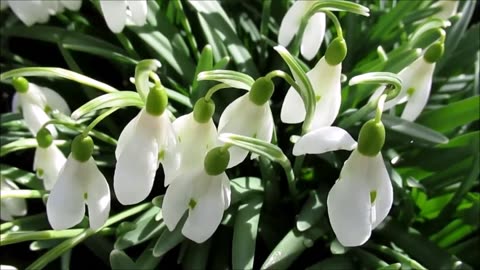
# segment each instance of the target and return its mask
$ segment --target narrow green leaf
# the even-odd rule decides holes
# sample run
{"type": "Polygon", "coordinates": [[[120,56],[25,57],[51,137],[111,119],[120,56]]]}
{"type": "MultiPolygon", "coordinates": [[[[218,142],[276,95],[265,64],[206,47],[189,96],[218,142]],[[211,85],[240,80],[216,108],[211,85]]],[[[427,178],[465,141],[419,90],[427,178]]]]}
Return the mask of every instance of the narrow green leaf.
{"type": "Polygon", "coordinates": [[[241,177],[239,178],[235,178],[230,181],[231,189],[231,205],[235,204],[235,203],[245,199],[252,195],[261,194],[264,190],[261,179],[254,177],[241,177]]]}
{"type": "Polygon", "coordinates": [[[108,93],[117,92],[118,90],[102,82],[93,79],[84,75],[68,70],[60,68],[52,67],[27,67],[25,68],[21,68],[8,71],[0,74],[0,80],[4,81],[5,80],[15,77],[58,77],[63,78],[77,82],[97,89],[108,93]]]}
{"type": "Polygon", "coordinates": [[[480,119],[480,96],[474,96],[447,105],[435,110],[424,113],[417,119],[417,122],[425,126],[427,126],[439,132],[445,133],[453,130],[454,129],[480,119]]]}
{"type": "Polygon", "coordinates": [[[44,189],[43,182],[36,177],[35,174],[8,165],[2,164],[0,164],[0,174],[2,178],[10,179],[11,180],[15,182],[25,186],[29,188],[34,189],[40,190],[44,189]]]}
{"type": "Polygon", "coordinates": [[[382,114],[382,121],[387,129],[401,133],[412,137],[418,139],[431,143],[436,144],[442,144],[446,143],[450,140],[440,133],[425,126],[418,124],[387,114],[382,114]]]}
{"type": "Polygon", "coordinates": [[[119,270],[125,270],[138,269],[137,266],[133,260],[124,252],[120,250],[114,249],[110,254],[110,264],[112,269],[119,270]]]}
{"type": "Polygon", "coordinates": [[[168,229],[163,230],[156,242],[153,248],[153,254],[156,258],[162,256],[182,242],[185,239],[181,232],[183,226],[186,219],[185,215],[182,220],[180,220],[174,230],[172,232],[168,229]]]}
{"type": "Polygon", "coordinates": [[[80,107],[72,113],[72,119],[79,119],[83,116],[90,112],[102,109],[114,107],[120,107],[135,106],[141,108],[145,105],[138,93],[130,91],[118,91],[120,92],[111,93],[102,95],[86,103],[80,107]]]}
{"type": "Polygon", "coordinates": [[[349,256],[343,255],[339,255],[337,256],[333,256],[319,262],[305,269],[308,270],[331,269],[353,270],[358,268],[353,267],[355,266],[354,265],[349,256]]]}
{"type": "Polygon", "coordinates": [[[263,202],[263,198],[258,196],[250,199],[239,205],[235,218],[234,232],[232,246],[232,265],[233,269],[253,269],[254,264],[256,240],[257,240],[258,226],[262,206],[263,202]]]}
{"type": "MultiPolygon", "coordinates": [[[[193,242],[188,242],[188,247],[184,257],[181,261],[182,265],[185,269],[194,269],[203,270],[207,269],[207,264],[209,257],[211,243],[211,239],[208,239],[207,241],[200,244],[193,242]]],[[[215,253],[212,254],[215,256],[215,253]]]]}
{"type": "Polygon", "coordinates": [[[322,190],[316,190],[312,192],[311,190],[308,198],[297,217],[296,228],[301,232],[305,231],[309,229],[320,221],[324,216],[326,209],[326,193],[322,190]]]}

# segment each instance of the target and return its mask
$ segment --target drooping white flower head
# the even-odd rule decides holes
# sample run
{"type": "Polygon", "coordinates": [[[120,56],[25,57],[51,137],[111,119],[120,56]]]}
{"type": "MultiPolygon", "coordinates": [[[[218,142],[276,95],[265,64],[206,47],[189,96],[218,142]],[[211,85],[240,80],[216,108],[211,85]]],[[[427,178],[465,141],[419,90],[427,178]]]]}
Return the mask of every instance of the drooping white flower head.
{"type": "Polygon", "coordinates": [[[167,227],[170,231],[174,230],[187,209],[188,211],[188,216],[182,228],[182,234],[188,238],[198,243],[204,242],[215,232],[221,221],[224,210],[228,208],[230,204],[230,197],[231,191],[228,177],[224,171],[228,163],[228,157],[224,160],[225,154],[228,156],[228,151],[217,148],[213,148],[207,155],[205,159],[205,167],[182,173],[170,184],[167,190],[163,201],[162,210],[163,218],[167,227]],[[212,153],[221,155],[221,159],[211,159],[212,153]],[[207,171],[206,167],[209,162],[215,168],[211,171],[207,171]]]}
{"type": "Polygon", "coordinates": [[[79,10],[81,6],[82,2],[81,0],[1,0],[2,8],[6,8],[6,6],[10,6],[10,7],[15,14],[25,25],[30,26],[36,23],[46,23],[48,20],[50,15],[55,15],[55,14],[63,12],[65,8],[75,11],[79,10]]]}
{"type": "MultiPolygon", "coordinates": [[[[326,15],[320,12],[315,14],[309,19],[302,37],[300,51],[303,57],[308,60],[313,59],[319,50],[322,42],[323,42],[326,26],[326,15]]],[[[286,48],[290,44],[293,38],[298,32],[303,18],[311,7],[316,1],[296,1],[290,8],[285,15],[281,23],[278,36],[278,43],[286,48]]]]}
{"type": "Polygon", "coordinates": [[[106,22],[111,31],[115,33],[121,33],[124,27],[129,17],[136,25],[141,26],[146,23],[148,7],[147,4],[147,0],[118,0],[114,1],[108,0],[100,0],[100,6],[104,16],[106,22]]]}
{"type": "Polygon", "coordinates": [[[330,191],[327,198],[327,204],[329,219],[334,232],[339,242],[344,246],[358,246],[364,244],[370,237],[371,233],[387,216],[393,202],[393,192],[390,179],[380,151],[375,155],[367,155],[360,152],[354,139],[343,129],[336,127],[324,127],[308,133],[300,138],[296,143],[293,150],[293,155],[316,154],[338,150],[354,150],[344,164],[339,177],[330,191]]]}
{"type": "MultiPolygon", "coordinates": [[[[435,63],[429,63],[423,56],[420,57],[411,64],[398,73],[398,77],[402,80],[402,87],[400,93],[394,98],[386,102],[385,101],[384,111],[393,107],[393,106],[407,102],[402,114],[401,118],[411,121],[415,121],[427,104],[431,89],[433,75],[435,67],[435,63]]],[[[370,98],[372,102],[382,94],[384,87],[379,87],[370,98]]]]}
{"type": "MultiPolygon", "coordinates": [[[[330,65],[323,56],[311,71],[307,72],[307,76],[311,83],[316,97],[316,104],[315,113],[311,123],[310,130],[313,130],[322,127],[329,126],[333,123],[337,116],[341,105],[341,62],[335,65],[330,65]]],[[[299,123],[305,120],[306,112],[303,101],[299,94],[291,87],[288,91],[283,103],[281,110],[281,121],[285,123],[299,123]]]]}
{"type": "Polygon", "coordinates": [[[43,183],[46,190],[51,190],[56,182],[60,171],[64,165],[66,161],[66,159],[64,155],[53,142],[53,139],[50,133],[47,129],[41,129],[37,134],[37,139],[38,145],[35,151],[34,159],[33,168],[36,172],[38,178],[43,179],[43,183]]]}
{"type": "Polygon", "coordinates": [[[454,15],[457,11],[459,1],[455,0],[440,0],[431,5],[433,6],[431,7],[439,7],[442,9],[434,15],[432,16],[445,20],[447,20],[454,15]]]}
{"type": "Polygon", "coordinates": [[[53,187],[49,196],[46,204],[48,220],[53,229],[58,230],[69,228],[81,222],[85,214],[85,205],[87,205],[90,225],[90,229],[98,229],[105,223],[109,215],[110,207],[110,190],[106,179],[100,171],[91,155],[93,148],[93,143],[90,137],[82,137],[80,135],[72,142],[72,152],[68,157],[58,176],[58,180],[53,187]]]}
{"type": "Polygon", "coordinates": [[[183,174],[188,171],[196,171],[202,168],[204,165],[203,161],[207,152],[218,144],[217,137],[218,135],[216,126],[211,118],[206,123],[200,123],[194,118],[194,114],[193,112],[176,119],[173,123],[173,128],[177,137],[178,142],[176,147],[176,151],[180,158],[180,164],[178,169],[167,178],[165,178],[165,186],[169,185],[175,178],[176,174],[181,173],[183,174]]]}
{"type": "Polygon", "coordinates": [[[120,135],[115,153],[117,161],[114,174],[114,187],[115,193],[119,202],[125,205],[134,204],[144,200],[149,194],[153,186],[155,176],[160,162],[163,166],[165,179],[171,179],[177,172],[180,161],[176,148],[177,140],[171,123],[168,116],[166,93],[162,86],[151,88],[146,103],[146,107],[142,109],[136,117],[129,122],[120,135]]]}
{"type": "MultiPolygon", "coordinates": [[[[48,88],[39,86],[28,82],[22,78],[18,78],[14,81],[14,85],[17,90],[12,101],[12,108],[14,113],[20,108],[27,126],[34,136],[44,124],[50,120],[50,117],[46,111],[51,110],[57,110],[62,113],[68,115],[71,113],[69,106],[63,98],[56,92],[48,88]]],[[[57,132],[53,125],[48,125],[47,128],[51,133],[56,138],[57,132]]]]}
{"type": "Polygon", "coordinates": [[[19,270],[15,267],[10,265],[0,265],[0,269],[3,270],[19,270]]]}
{"type": "MultiPolygon", "coordinates": [[[[0,200],[0,218],[5,221],[9,221],[13,220],[13,217],[18,216],[22,216],[26,215],[27,211],[27,205],[25,199],[19,198],[5,198],[0,200]]],[[[2,177],[0,180],[0,191],[14,190],[19,189],[17,185],[13,182],[8,179],[2,177]]]]}

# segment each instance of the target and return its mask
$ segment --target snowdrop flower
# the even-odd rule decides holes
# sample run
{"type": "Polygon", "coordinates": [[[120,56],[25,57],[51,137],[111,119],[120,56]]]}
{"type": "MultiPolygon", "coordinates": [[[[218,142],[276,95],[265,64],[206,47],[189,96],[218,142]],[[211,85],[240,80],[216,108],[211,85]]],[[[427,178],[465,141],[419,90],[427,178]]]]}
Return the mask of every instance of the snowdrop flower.
{"type": "Polygon", "coordinates": [[[147,0],[114,0],[116,1],[108,0],[100,0],[100,6],[104,16],[107,24],[111,31],[115,33],[120,33],[125,26],[127,18],[131,18],[136,25],[141,26],[146,23],[148,6],[147,8],[147,0]]]}
{"type": "Polygon", "coordinates": [[[385,131],[382,122],[372,119],[363,126],[360,132],[358,145],[352,137],[343,129],[336,127],[323,127],[310,132],[299,139],[293,149],[293,155],[316,154],[338,150],[348,150],[353,151],[341,170],[339,178],[335,183],[328,195],[327,202],[328,213],[331,225],[338,240],[343,246],[358,246],[364,244],[370,237],[371,231],[379,225],[387,216],[393,201],[393,192],[391,182],[380,151],[384,143],[385,131]]]}
{"type": "MultiPolygon", "coordinates": [[[[313,59],[319,50],[322,42],[323,42],[326,26],[326,17],[324,13],[319,12],[311,16],[307,24],[302,37],[300,51],[303,57],[308,60],[313,59]]],[[[298,33],[303,17],[307,14],[309,10],[317,1],[296,1],[290,8],[285,15],[280,25],[278,37],[278,43],[286,48],[290,44],[295,34],[298,33]]]]}
{"type": "MultiPolygon", "coordinates": [[[[312,85],[316,99],[316,104],[315,113],[312,119],[310,130],[313,130],[322,127],[331,125],[337,117],[341,103],[341,71],[342,67],[341,63],[346,55],[346,45],[343,38],[336,38],[329,46],[325,55],[318,62],[313,69],[306,74],[312,85]]],[[[306,110],[302,99],[298,93],[291,87],[288,91],[283,103],[281,110],[281,120],[285,123],[299,123],[304,121],[306,116],[306,110]]]]}
{"type": "Polygon", "coordinates": [[[459,1],[455,0],[439,0],[432,5],[432,7],[439,7],[442,9],[434,15],[432,16],[445,20],[447,20],[454,15],[457,11],[459,1]]]}
{"type": "MultiPolygon", "coordinates": [[[[69,107],[64,99],[56,92],[48,88],[39,86],[28,82],[25,78],[20,77],[13,79],[12,83],[17,92],[14,96],[12,102],[12,107],[14,112],[21,108],[24,120],[31,133],[35,135],[44,124],[50,120],[50,118],[46,111],[51,110],[57,110],[61,113],[69,115],[70,111],[69,107]]],[[[57,133],[53,125],[50,125],[46,128],[51,132],[52,136],[56,137],[57,133]]]]}
{"type": "Polygon", "coordinates": [[[178,155],[175,151],[176,139],[175,134],[166,109],[168,102],[168,98],[165,90],[162,85],[157,85],[149,91],[145,106],[134,119],[129,122],[120,135],[115,153],[117,161],[114,174],[114,187],[115,193],[119,202],[125,205],[134,204],[144,200],[149,194],[153,186],[155,175],[160,163],[162,163],[165,176],[166,179],[171,179],[178,169],[179,163],[179,159],[178,155]]]}
{"type": "MultiPolygon", "coordinates": [[[[27,207],[25,199],[19,198],[4,198],[6,199],[1,199],[0,204],[0,218],[5,221],[12,221],[14,216],[22,216],[26,215],[27,211],[27,207]]],[[[2,177],[0,180],[0,191],[14,190],[19,189],[17,185],[13,182],[7,179],[2,177]]]]}
{"type": "MultiPolygon", "coordinates": [[[[227,133],[231,133],[251,137],[270,142],[273,134],[274,122],[271,110],[269,104],[269,100],[273,93],[274,85],[271,80],[264,77],[261,77],[254,82],[249,93],[240,97],[228,105],[222,114],[219,121],[218,130],[218,134],[227,133]]],[[[229,149],[230,153],[230,160],[228,168],[238,165],[246,158],[248,151],[235,147],[229,149]]],[[[252,158],[256,157],[252,154],[252,158]]]]}
{"type": "MultiPolygon", "coordinates": [[[[400,118],[414,122],[427,104],[431,89],[433,75],[436,63],[435,63],[443,54],[443,44],[435,43],[426,50],[425,54],[416,60],[411,64],[398,73],[398,77],[402,80],[402,87],[399,95],[395,98],[386,102],[383,110],[391,109],[393,106],[407,102],[400,118]]],[[[369,99],[372,101],[379,97],[383,91],[383,87],[379,87],[369,99]]]]}
{"type": "Polygon", "coordinates": [[[217,147],[209,151],[206,156],[204,166],[187,172],[181,173],[169,186],[167,190],[163,201],[162,210],[163,218],[169,230],[173,231],[186,211],[188,209],[188,216],[182,228],[182,234],[188,238],[198,243],[204,242],[213,234],[220,223],[225,209],[229,208],[231,191],[228,177],[225,172],[229,159],[229,151],[221,147],[217,147]]]}
{"type": "Polygon", "coordinates": [[[66,161],[66,159],[64,155],[53,142],[53,138],[50,132],[45,128],[41,128],[38,133],[36,137],[38,145],[35,151],[33,167],[36,172],[39,179],[43,179],[44,186],[46,190],[51,190],[56,182],[60,171],[66,161]]]}
{"type": "MultiPolygon", "coordinates": [[[[217,142],[217,129],[212,119],[215,107],[213,101],[200,98],[195,104],[193,112],[178,118],[172,123],[174,131],[177,136],[177,140],[176,151],[180,158],[180,163],[176,173],[180,172],[193,171],[202,168],[205,156],[210,149],[216,146],[217,142]]],[[[165,186],[169,185],[173,180],[176,175],[172,173],[169,178],[165,178],[165,186]]]]}
{"type": "Polygon", "coordinates": [[[48,220],[53,229],[58,230],[69,228],[81,222],[85,214],[85,204],[88,205],[89,220],[91,229],[98,229],[105,223],[109,215],[110,207],[110,192],[108,184],[105,178],[98,168],[92,156],[93,148],[93,140],[88,136],[79,135],[72,141],[72,150],[58,176],[58,180],[53,187],[46,204],[48,220]]]}
{"type": "Polygon", "coordinates": [[[54,15],[61,12],[66,8],[75,11],[79,10],[81,6],[82,0],[2,0],[2,7],[7,4],[15,14],[25,25],[30,26],[36,23],[46,23],[48,20],[50,15],[54,15]]]}

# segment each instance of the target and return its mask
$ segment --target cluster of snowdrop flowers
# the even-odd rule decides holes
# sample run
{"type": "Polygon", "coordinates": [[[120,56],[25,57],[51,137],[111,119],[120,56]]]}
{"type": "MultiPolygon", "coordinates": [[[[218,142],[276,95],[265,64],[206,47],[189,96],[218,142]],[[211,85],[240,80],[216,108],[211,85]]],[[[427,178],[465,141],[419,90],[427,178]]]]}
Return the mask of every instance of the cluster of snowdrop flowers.
{"type": "Polygon", "coordinates": [[[74,11],[78,11],[82,4],[82,0],[47,0],[49,1],[41,0],[1,0],[1,9],[9,7],[15,14],[25,25],[30,26],[37,23],[46,23],[51,15],[55,15],[62,12],[66,9],[74,11]]]}

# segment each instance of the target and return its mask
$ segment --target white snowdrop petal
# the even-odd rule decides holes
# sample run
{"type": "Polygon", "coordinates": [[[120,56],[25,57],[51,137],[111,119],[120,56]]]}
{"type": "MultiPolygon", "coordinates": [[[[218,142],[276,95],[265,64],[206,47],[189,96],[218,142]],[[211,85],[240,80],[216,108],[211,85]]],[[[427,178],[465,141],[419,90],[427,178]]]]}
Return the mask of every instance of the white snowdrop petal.
{"type": "Polygon", "coordinates": [[[225,205],[222,198],[223,194],[222,187],[222,176],[209,176],[205,175],[201,177],[209,177],[210,179],[202,180],[208,185],[208,189],[198,198],[195,207],[189,210],[189,214],[182,230],[183,235],[197,243],[202,243],[212,236],[219,225],[223,216],[225,205]]]}
{"type": "Polygon", "coordinates": [[[41,0],[29,0],[15,1],[9,0],[8,2],[10,7],[15,14],[25,25],[30,26],[36,23],[41,22],[47,22],[49,15],[47,9],[42,6],[41,0]]]}
{"type": "MultiPolygon", "coordinates": [[[[27,211],[27,207],[25,199],[19,198],[7,198],[0,201],[1,205],[2,214],[1,219],[4,220],[12,220],[14,216],[22,216],[26,215],[27,211]]],[[[17,185],[13,182],[7,179],[3,178],[0,181],[0,193],[2,189],[3,190],[15,190],[19,189],[17,185]]]]}
{"type": "MultiPolygon", "coordinates": [[[[27,126],[32,134],[35,135],[42,126],[51,119],[42,108],[36,105],[29,103],[23,103],[22,109],[23,117],[27,126]]],[[[53,125],[48,125],[47,128],[49,130],[53,137],[57,137],[57,131],[53,125]]]]}
{"type": "Polygon", "coordinates": [[[115,156],[117,160],[122,152],[126,144],[129,143],[136,129],[136,124],[139,118],[140,114],[139,112],[126,126],[125,126],[120,135],[117,141],[117,145],[115,151],[115,156]]]}
{"type": "Polygon", "coordinates": [[[168,186],[162,205],[162,215],[165,223],[167,227],[170,231],[173,231],[184,214],[188,207],[192,192],[192,180],[197,180],[195,175],[188,174],[178,175],[178,178],[168,186]]]}
{"type": "Polygon", "coordinates": [[[439,7],[442,9],[433,16],[444,20],[448,19],[452,16],[457,12],[457,10],[459,2],[458,0],[439,0],[432,5],[432,7],[439,7]]]}
{"type": "Polygon", "coordinates": [[[305,120],[306,114],[305,106],[303,101],[300,95],[296,91],[293,87],[290,87],[284,99],[281,110],[280,118],[283,123],[292,124],[299,123],[305,120]]]}
{"type": "Polygon", "coordinates": [[[309,20],[306,27],[302,38],[300,51],[303,57],[308,60],[312,60],[318,52],[323,41],[325,32],[326,24],[326,17],[324,13],[319,12],[313,15],[309,20]]]}
{"type": "Polygon", "coordinates": [[[102,173],[99,170],[95,162],[92,157],[85,163],[85,167],[84,169],[87,176],[88,181],[86,187],[87,197],[86,202],[88,206],[88,213],[90,225],[90,229],[97,229],[104,225],[109,216],[110,208],[110,190],[106,179],[102,173]]]}
{"type": "Polygon", "coordinates": [[[299,139],[295,144],[293,150],[293,154],[297,156],[307,154],[319,154],[331,151],[342,150],[353,150],[357,145],[356,141],[352,138],[348,132],[338,127],[323,127],[312,131],[306,134],[299,139]]]}
{"type": "Polygon", "coordinates": [[[147,11],[148,9],[146,0],[127,0],[127,5],[131,12],[133,21],[136,25],[141,26],[145,24],[146,23],[147,15],[147,11]]]}
{"type": "Polygon", "coordinates": [[[279,30],[278,37],[278,43],[286,48],[292,40],[295,35],[298,31],[300,26],[302,17],[304,16],[311,4],[309,1],[296,1],[288,10],[284,16],[281,23],[279,30]]]}
{"type": "Polygon", "coordinates": [[[126,21],[126,17],[127,5],[125,0],[109,1],[111,0],[100,0],[100,6],[104,16],[106,22],[111,31],[115,33],[120,33],[123,29],[125,25],[126,21]]]}
{"type": "Polygon", "coordinates": [[[82,2],[82,0],[60,0],[61,4],[68,9],[73,11],[77,11],[81,8],[82,2]]]}
{"type": "Polygon", "coordinates": [[[311,71],[307,72],[307,76],[311,83],[317,99],[315,113],[310,128],[312,130],[320,127],[329,126],[333,123],[337,116],[341,105],[341,63],[332,67],[326,62],[325,57],[322,57],[316,65],[311,71]]]}
{"type": "Polygon", "coordinates": [[[157,132],[155,134],[159,149],[158,151],[163,158],[158,160],[162,165],[165,177],[164,185],[167,185],[177,174],[180,168],[181,158],[180,154],[178,150],[177,139],[175,132],[168,116],[168,114],[164,113],[155,121],[156,127],[157,132]]]}
{"type": "Polygon", "coordinates": [[[370,158],[369,175],[367,181],[374,183],[374,187],[371,187],[371,191],[374,190],[376,191],[376,198],[373,204],[375,208],[375,216],[374,221],[372,225],[372,229],[376,228],[387,216],[392,206],[393,200],[393,191],[392,184],[383,159],[380,152],[377,156],[370,158]]]}
{"type": "Polygon", "coordinates": [[[59,175],[57,182],[50,193],[46,205],[48,220],[53,229],[58,230],[69,228],[79,223],[83,218],[85,214],[85,205],[84,200],[85,188],[85,184],[82,180],[86,181],[86,175],[82,163],[81,163],[73,158],[71,153],[66,162],[59,175]]]}
{"type": "Polygon", "coordinates": [[[45,97],[46,99],[46,103],[51,109],[56,110],[66,115],[70,115],[71,111],[67,103],[63,97],[56,92],[48,88],[44,87],[39,87],[40,90],[45,97]]]}
{"type": "MultiPolygon", "coordinates": [[[[267,142],[271,142],[273,136],[274,126],[274,121],[272,113],[270,107],[268,103],[267,103],[263,105],[263,110],[264,112],[258,117],[262,117],[259,124],[259,128],[258,133],[256,138],[267,142]]],[[[251,153],[251,159],[254,159],[258,157],[258,155],[253,153],[251,153]]]]}
{"type": "Polygon", "coordinates": [[[222,175],[221,173],[222,183],[222,194],[224,205],[224,209],[226,209],[230,206],[231,200],[231,192],[230,181],[228,177],[224,172],[222,175]]]}
{"type": "Polygon", "coordinates": [[[3,202],[0,202],[0,219],[5,221],[9,221],[13,220],[13,216],[9,213],[8,209],[4,204],[3,202]]]}
{"type": "Polygon", "coordinates": [[[53,144],[46,149],[37,147],[34,158],[34,170],[38,172],[39,170],[43,171],[41,175],[37,174],[40,179],[43,179],[43,183],[46,190],[51,190],[56,182],[59,174],[62,168],[66,161],[64,154],[60,151],[56,145],[53,144]]]}
{"type": "Polygon", "coordinates": [[[18,92],[15,92],[14,96],[13,94],[12,102],[11,107],[12,105],[12,112],[15,113],[19,112],[20,108],[21,108],[20,99],[18,92]]]}
{"type": "Polygon", "coordinates": [[[145,199],[149,194],[152,188],[158,164],[158,160],[159,146],[153,134],[144,125],[140,125],[142,120],[139,120],[135,132],[130,141],[123,146],[123,150],[118,158],[114,174],[114,188],[116,196],[119,202],[125,205],[135,204],[145,199]]]}
{"type": "Polygon", "coordinates": [[[413,93],[409,97],[406,105],[402,113],[401,118],[411,121],[415,121],[422,111],[427,104],[430,93],[432,82],[433,73],[435,68],[435,64],[426,63],[422,57],[423,64],[419,68],[414,78],[411,78],[416,81],[413,87],[412,85],[413,93]]]}

